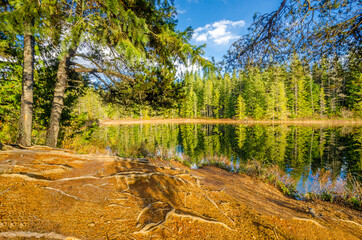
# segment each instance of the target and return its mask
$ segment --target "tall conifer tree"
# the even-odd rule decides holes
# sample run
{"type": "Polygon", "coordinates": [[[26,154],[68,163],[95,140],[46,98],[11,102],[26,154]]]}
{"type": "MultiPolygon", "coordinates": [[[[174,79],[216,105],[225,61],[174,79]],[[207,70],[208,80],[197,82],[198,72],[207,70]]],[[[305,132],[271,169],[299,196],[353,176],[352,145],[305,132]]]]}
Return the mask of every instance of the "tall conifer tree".
{"type": "Polygon", "coordinates": [[[33,113],[33,98],[34,76],[34,49],[35,45],[34,34],[36,32],[40,18],[40,6],[39,1],[33,0],[15,0],[11,1],[1,1],[0,26],[1,28],[10,33],[22,36],[23,42],[23,60],[22,93],[17,142],[24,146],[30,146],[31,144],[32,123],[33,113]]]}

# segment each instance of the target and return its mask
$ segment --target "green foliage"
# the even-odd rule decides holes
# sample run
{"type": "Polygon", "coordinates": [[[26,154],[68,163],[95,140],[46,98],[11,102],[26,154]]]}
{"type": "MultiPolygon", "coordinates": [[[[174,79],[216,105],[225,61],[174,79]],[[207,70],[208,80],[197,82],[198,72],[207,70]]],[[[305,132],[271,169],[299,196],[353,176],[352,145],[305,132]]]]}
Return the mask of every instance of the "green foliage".
{"type": "Polygon", "coordinates": [[[198,117],[229,118],[242,119],[246,118],[280,120],[285,120],[289,118],[309,118],[309,119],[330,117],[337,118],[344,118],[361,117],[362,105],[362,77],[361,68],[350,62],[342,66],[341,61],[335,59],[329,60],[324,59],[310,68],[306,62],[299,60],[295,54],[289,66],[271,65],[265,68],[250,66],[243,71],[233,72],[232,78],[228,73],[222,74],[212,71],[205,75],[198,73],[188,73],[184,76],[182,90],[185,94],[179,105],[180,116],[189,118],[198,117]],[[344,84],[340,79],[344,75],[344,84]]]}
{"type": "MultiPolygon", "coordinates": [[[[178,116],[190,118],[204,117],[244,119],[248,118],[282,120],[289,118],[339,117],[348,115],[343,112],[353,112],[355,117],[362,117],[362,79],[360,57],[351,54],[341,59],[334,57],[321,59],[310,68],[309,63],[294,54],[287,65],[271,64],[265,67],[248,65],[240,71],[222,72],[215,67],[196,73],[186,73],[180,81],[176,80],[175,62],[198,64],[205,66],[210,64],[199,56],[203,49],[189,44],[192,34],[192,28],[181,32],[176,29],[176,11],[173,1],[135,1],[131,0],[123,1],[108,0],[104,1],[56,1],[52,0],[36,1],[13,0],[0,2],[0,56],[7,61],[0,61],[0,130],[11,131],[16,128],[21,93],[22,51],[21,36],[24,32],[24,22],[32,25],[31,32],[36,38],[36,50],[37,60],[34,75],[34,134],[41,138],[48,123],[52,95],[60,59],[71,50],[75,51],[74,56],[81,57],[98,67],[87,71],[90,75],[80,75],[83,66],[70,59],[67,67],[69,84],[65,99],[65,107],[62,116],[62,126],[73,126],[96,119],[130,117],[148,118],[155,116],[171,117],[178,116]],[[94,88],[85,89],[89,76],[95,77],[98,81],[94,88]],[[82,47],[87,50],[85,54],[78,52],[82,47]],[[85,96],[77,101],[76,100],[86,90],[85,96]]],[[[213,136],[204,140],[214,144],[212,148],[219,149],[223,145],[213,136]]],[[[7,134],[4,141],[13,141],[13,134],[7,134]]],[[[269,140],[256,131],[255,136],[269,140]]],[[[305,154],[297,149],[296,156],[305,154]]],[[[239,144],[243,145],[242,136],[239,144]]],[[[273,145],[268,143],[267,148],[273,145]]]]}
{"type": "Polygon", "coordinates": [[[239,119],[240,120],[245,118],[246,116],[246,109],[245,102],[242,96],[243,95],[239,95],[237,99],[236,106],[236,113],[237,119],[239,119]]]}
{"type": "MultiPolygon", "coordinates": [[[[29,34],[36,38],[36,62],[34,93],[34,134],[40,137],[41,133],[48,124],[51,101],[55,80],[61,76],[68,78],[66,96],[57,96],[66,100],[63,105],[56,110],[62,112],[62,126],[71,126],[70,119],[74,119],[71,113],[73,103],[81,93],[88,75],[78,75],[82,72],[89,73],[98,80],[96,87],[108,104],[105,111],[99,115],[94,115],[95,111],[87,111],[89,119],[96,118],[122,116],[111,109],[113,104],[122,104],[123,113],[130,108],[139,116],[146,117],[154,112],[175,115],[174,109],[179,99],[183,97],[181,89],[182,83],[175,81],[175,61],[179,62],[206,65],[207,61],[199,56],[203,49],[189,44],[193,30],[189,28],[182,32],[176,29],[176,11],[173,1],[135,1],[131,0],[121,1],[110,0],[104,1],[87,1],[83,0],[65,1],[52,0],[36,1],[12,0],[0,2],[0,54],[1,58],[0,67],[3,82],[8,80],[22,70],[20,59],[22,59],[22,35],[29,34]],[[94,69],[86,68],[80,64],[79,57],[93,64],[94,69]],[[66,65],[58,69],[59,63],[63,61],[66,65]]],[[[11,96],[1,97],[0,121],[15,122],[17,111],[19,95],[17,86],[2,82],[1,94],[11,94],[11,96]]],[[[187,99],[192,102],[192,112],[186,111],[189,117],[197,115],[197,96],[191,92],[187,99]]],[[[64,95],[60,88],[55,91],[64,95]]],[[[83,114],[79,111],[79,117],[83,114]]]]}
{"type": "Polygon", "coordinates": [[[197,116],[198,106],[198,99],[194,90],[194,77],[196,77],[192,74],[186,74],[184,82],[184,88],[185,96],[180,106],[180,116],[188,118],[193,118],[197,116]]]}
{"type": "MultiPolygon", "coordinates": [[[[19,63],[5,62],[0,62],[0,69],[4,70],[0,78],[0,134],[1,134],[0,138],[5,142],[11,143],[15,142],[16,137],[17,125],[19,115],[21,92],[22,70],[22,63],[19,59],[19,63]]],[[[46,66],[43,61],[39,61],[35,64],[38,66],[35,70],[34,75],[34,97],[33,120],[33,144],[40,144],[44,143],[44,138],[50,115],[50,111],[52,102],[55,79],[57,72],[57,61],[53,62],[49,62],[46,66]]],[[[74,102],[81,95],[83,86],[88,82],[78,74],[71,72],[70,74],[69,87],[66,94],[65,101],[66,106],[62,116],[62,125],[70,125],[71,118],[74,118],[70,112],[74,102]]],[[[20,49],[14,49],[15,53],[20,49]]],[[[16,53],[19,57],[20,52],[16,53]]]]}
{"type": "Polygon", "coordinates": [[[16,64],[7,65],[3,63],[0,63],[0,68],[3,68],[5,70],[2,74],[2,78],[0,80],[0,122],[12,122],[17,120],[18,116],[18,112],[20,108],[21,89],[22,67],[16,64]]]}

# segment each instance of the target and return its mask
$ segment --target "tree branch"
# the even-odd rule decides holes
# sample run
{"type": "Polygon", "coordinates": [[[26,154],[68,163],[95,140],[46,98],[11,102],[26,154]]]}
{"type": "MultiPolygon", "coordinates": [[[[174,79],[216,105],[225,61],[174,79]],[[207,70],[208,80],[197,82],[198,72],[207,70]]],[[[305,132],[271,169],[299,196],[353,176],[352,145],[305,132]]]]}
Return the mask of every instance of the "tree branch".
{"type": "Polygon", "coordinates": [[[77,66],[79,68],[74,68],[75,72],[80,73],[101,73],[106,75],[110,75],[127,81],[134,81],[134,79],[126,75],[110,70],[98,68],[88,68],[80,64],[74,62],[70,64],[77,66]]]}

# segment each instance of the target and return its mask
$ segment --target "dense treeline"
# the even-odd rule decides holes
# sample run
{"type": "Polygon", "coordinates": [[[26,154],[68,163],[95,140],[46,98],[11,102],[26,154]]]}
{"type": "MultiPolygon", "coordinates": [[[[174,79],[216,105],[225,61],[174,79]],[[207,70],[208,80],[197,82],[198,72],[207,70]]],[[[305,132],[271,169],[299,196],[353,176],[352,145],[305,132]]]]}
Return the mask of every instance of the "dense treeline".
{"type": "Polygon", "coordinates": [[[361,63],[357,64],[353,58],[338,59],[337,57],[330,59],[325,58],[311,66],[295,57],[288,64],[280,65],[275,64],[265,68],[254,66],[249,67],[242,71],[237,71],[220,73],[216,70],[204,72],[188,72],[181,77],[183,97],[173,108],[152,108],[151,106],[142,104],[127,108],[118,104],[104,102],[96,90],[89,89],[86,95],[81,98],[74,109],[75,113],[82,114],[89,120],[95,119],[140,118],[160,117],[167,118],[177,117],[190,118],[209,118],[260,119],[281,120],[299,118],[297,119],[362,118],[362,80],[361,63]]]}
{"type": "Polygon", "coordinates": [[[231,73],[227,72],[223,74],[212,72],[204,76],[196,73],[186,74],[184,78],[186,96],[179,109],[180,116],[191,118],[202,117],[246,119],[244,118],[283,120],[287,118],[315,118],[338,117],[350,118],[362,116],[362,79],[361,64],[355,65],[355,59],[325,58],[311,66],[294,56],[288,64],[282,65],[271,65],[265,68],[254,66],[248,67],[242,71],[231,73]]]}

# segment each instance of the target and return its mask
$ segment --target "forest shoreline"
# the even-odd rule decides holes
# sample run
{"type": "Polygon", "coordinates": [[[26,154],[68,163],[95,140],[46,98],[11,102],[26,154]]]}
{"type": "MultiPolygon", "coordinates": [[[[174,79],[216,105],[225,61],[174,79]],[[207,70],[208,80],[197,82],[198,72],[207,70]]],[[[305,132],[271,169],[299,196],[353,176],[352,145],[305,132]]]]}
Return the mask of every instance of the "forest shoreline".
{"type": "Polygon", "coordinates": [[[202,118],[198,119],[182,118],[164,119],[152,118],[150,119],[119,119],[111,120],[107,119],[98,121],[99,125],[103,126],[122,125],[145,124],[169,124],[167,123],[176,124],[229,124],[233,125],[237,124],[248,125],[273,125],[271,124],[296,125],[301,126],[306,125],[333,126],[358,125],[358,126],[362,125],[362,119],[350,119],[346,120],[344,119],[317,119],[319,120],[311,119],[300,119],[292,120],[294,119],[282,120],[246,120],[224,119],[208,119],[202,118]]]}

